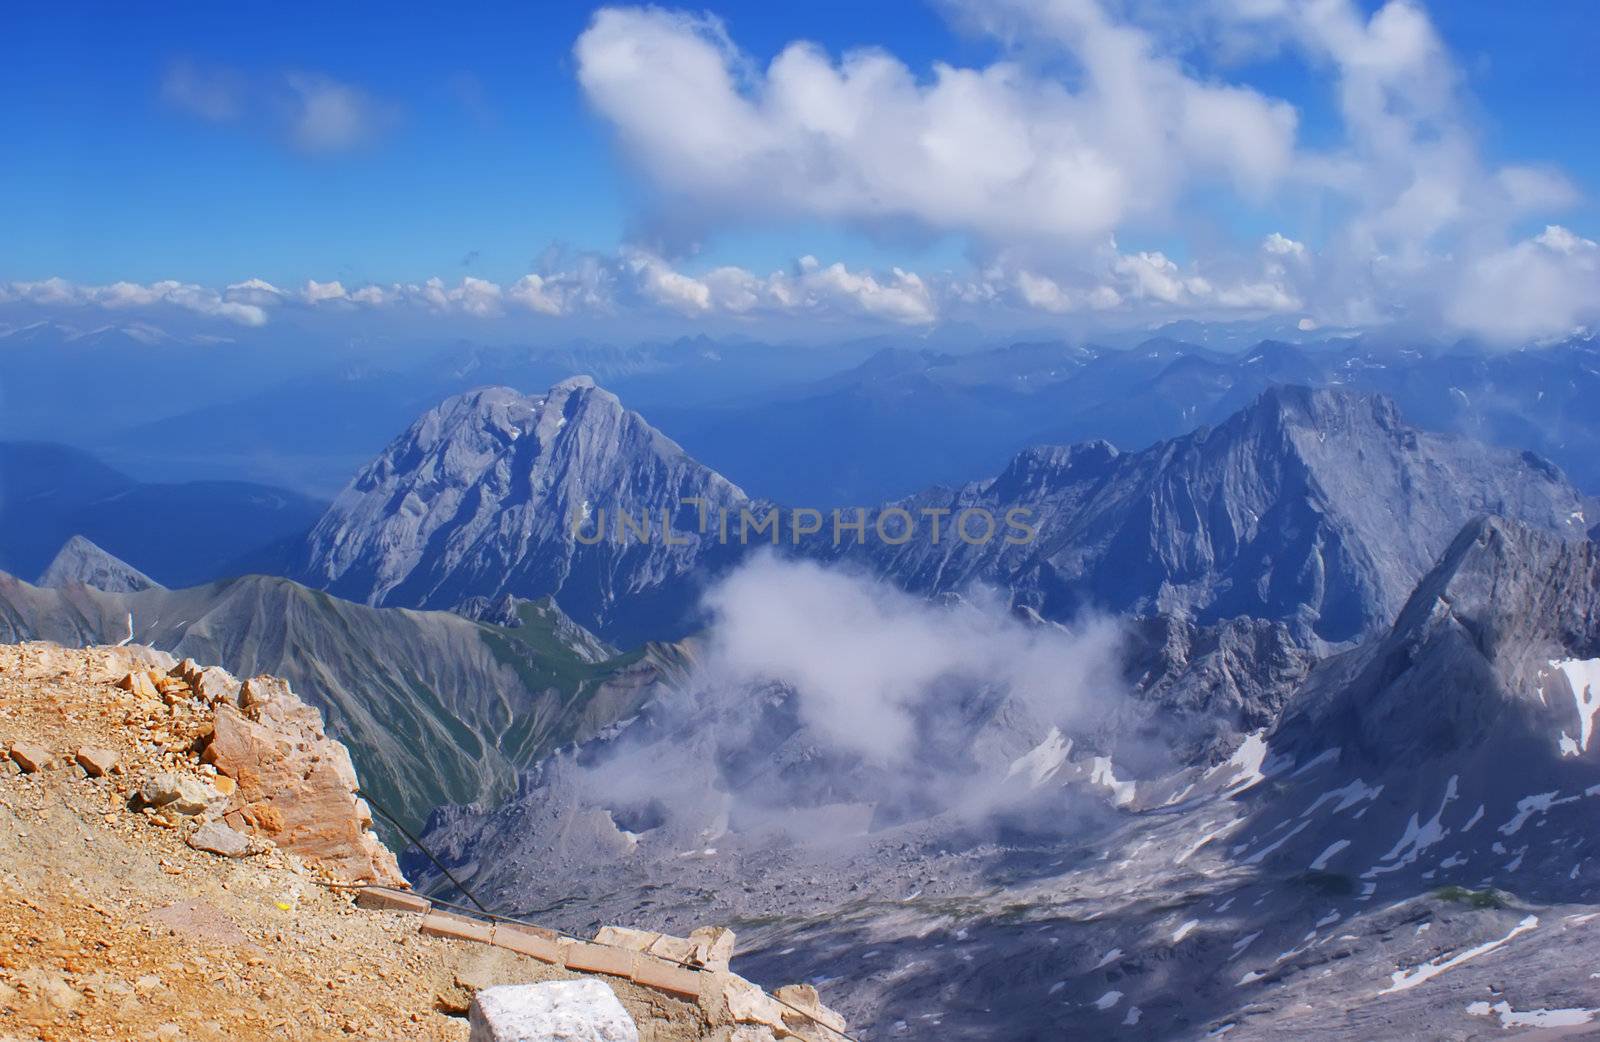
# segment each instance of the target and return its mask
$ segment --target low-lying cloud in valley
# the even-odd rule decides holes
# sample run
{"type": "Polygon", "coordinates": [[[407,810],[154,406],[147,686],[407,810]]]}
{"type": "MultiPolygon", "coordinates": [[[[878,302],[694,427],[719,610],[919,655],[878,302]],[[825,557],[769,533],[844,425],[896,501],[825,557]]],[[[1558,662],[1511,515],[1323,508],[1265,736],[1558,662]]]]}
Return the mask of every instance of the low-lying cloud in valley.
{"type": "MultiPolygon", "coordinates": [[[[1127,694],[1120,668],[1124,631],[1117,621],[1094,620],[1072,628],[1020,619],[987,590],[934,604],[856,572],[764,554],[745,564],[710,589],[705,601],[712,620],[692,677],[660,698],[605,748],[585,750],[575,767],[583,800],[611,811],[619,826],[634,833],[669,825],[660,835],[671,845],[714,844],[724,833],[781,830],[797,841],[824,841],[944,814],[968,823],[984,823],[998,811],[1023,812],[1029,787],[1011,766],[1039,744],[1086,727],[1127,694]]],[[[1067,804],[1057,788],[1049,807],[1057,819],[1067,804]]]]}
{"type": "Polygon", "coordinates": [[[1081,718],[1086,707],[1109,698],[1123,686],[1116,667],[1120,629],[1114,622],[1096,621],[1077,629],[1027,623],[1010,614],[992,591],[976,591],[960,602],[932,603],[862,574],[769,556],[757,558],[721,582],[705,599],[714,616],[708,660],[698,683],[734,689],[774,682],[794,691],[801,722],[818,735],[877,764],[892,765],[920,755],[919,725],[951,691],[987,689],[1004,693],[1051,724],[1066,728],[1081,718]]]}

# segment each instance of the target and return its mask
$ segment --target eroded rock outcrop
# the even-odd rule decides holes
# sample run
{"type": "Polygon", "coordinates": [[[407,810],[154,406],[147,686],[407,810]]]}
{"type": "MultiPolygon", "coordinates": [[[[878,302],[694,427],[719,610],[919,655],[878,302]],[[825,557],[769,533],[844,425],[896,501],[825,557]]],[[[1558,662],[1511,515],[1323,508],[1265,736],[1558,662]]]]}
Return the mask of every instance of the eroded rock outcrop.
{"type": "Polygon", "coordinates": [[[237,705],[225,699],[216,702],[212,732],[202,751],[202,760],[237,785],[222,819],[237,831],[264,837],[350,881],[404,884],[394,856],[370,831],[371,813],[359,793],[359,781],[345,746],[326,737],[320,714],[295,696],[285,680],[259,676],[241,684],[237,705]]]}
{"type": "MultiPolygon", "coordinates": [[[[139,805],[136,795],[147,780],[164,773],[192,780],[231,799],[238,784],[201,761],[194,742],[211,728],[217,708],[180,689],[171,661],[136,650],[0,644],[0,909],[0,1036],[34,1039],[199,1039],[276,1040],[284,1037],[405,1039],[409,1042],[466,1042],[471,990],[571,978],[578,972],[508,946],[494,950],[418,933],[416,919],[357,900],[349,887],[328,886],[324,866],[236,830],[209,812],[191,816],[139,805]],[[114,684],[135,669],[168,694],[142,698],[114,684]],[[31,771],[6,754],[13,747],[37,753],[39,769],[31,771]],[[97,775],[83,761],[103,764],[97,775]]],[[[604,980],[645,1038],[660,1042],[721,1038],[705,1022],[698,1005],[631,980],[604,980]]],[[[428,904],[409,892],[385,890],[417,908],[428,904]]]]}
{"type": "Polygon", "coordinates": [[[196,848],[236,858],[271,845],[302,858],[334,880],[407,886],[392,852],[370,831],[372,820],[347,748],[326,735],[320,713],[297,697],[285,680],[265,675],[239,681],[221,669],[147,652],[128,656],[139,660],[116,683],[139,704],[149,707],[140,735],[168,751],[166,768],[144,776],[133,802],[161,825],[184,827],[184,818],[198,823],[196,848]]]}

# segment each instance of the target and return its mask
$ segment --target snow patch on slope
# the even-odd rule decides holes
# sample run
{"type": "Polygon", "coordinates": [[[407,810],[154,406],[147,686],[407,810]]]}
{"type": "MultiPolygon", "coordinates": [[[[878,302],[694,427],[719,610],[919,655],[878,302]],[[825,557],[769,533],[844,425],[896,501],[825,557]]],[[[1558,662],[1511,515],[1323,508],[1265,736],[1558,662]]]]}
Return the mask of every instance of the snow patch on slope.
{"type": "Polygon", "coordinates": [[[1059,771],[1066,761],[1072,749],[1072,740],[1064,737],[1057,727],[1052,726],[1046,738],[1037,746],[1011,763],[1006,776],[1010,778],[1019,774],[1027,777],[1032,788],[1043,784],[1059,771]]]}
{"type": "Polygon", "coordinates": [[[1550,660],[1549,665],[1565,679],[1574,698],[1579,722],[1579,735],[1575,741],[1562,733],[1562,755],[1577,755],[1587,751],[1593,734],[1597,715],[1600,711],[1600,659],[1569,660],[1550,660]]]}
{"type": "Polygon", "coordinates": [[[1536,929],[1539,924],[1538,916],[1531,915],[1526,917],[1504,937],[1474,947],[1447,959],[1431,961],[1409,969],[1395,971],[1392,975],[1390,986],[1381,990],[1380,995],[1411,989],[1449,970],[1498,948],[1520,935],[1536,929]]]}

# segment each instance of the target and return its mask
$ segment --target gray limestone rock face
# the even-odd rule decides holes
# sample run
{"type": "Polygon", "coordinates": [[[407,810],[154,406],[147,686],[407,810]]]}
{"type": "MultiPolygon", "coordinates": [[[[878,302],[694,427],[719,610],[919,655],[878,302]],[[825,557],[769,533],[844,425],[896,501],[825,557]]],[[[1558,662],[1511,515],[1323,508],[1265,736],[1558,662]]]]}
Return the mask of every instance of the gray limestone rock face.
{"type": "Polygon", "coordinates": [[[1276,387],[1221,424],[1126,454],[1103,442],[1028,450],[996,478],[954,490],[930,490],[897,505],[915,515],[942,509],[948,521],[969,510],[985,511],[1001,523],[1001,535],[976,546],[948,536],[939,544],[920,537],[897,547],[870,541],[844,552],[909,589],[934,595],[980,582],[1010,590],[1017,601],[1057,620],[1087,612],[1182,613],[1203,624],[1240,617],[1282,621],[1304,642],[1344,645],[1386,627],[1461,526],[1475,516],[1491,512],[1573,540],[1586,538],[1584,499],[1553,466],[1531,454],[1498,449],[1409,427],[1389,399],[1334,389],[1276,387]],[[1004,518],[1018,509],[1036,536],[1008,543],[1004,518]]]}
{"type": "Polygon", "coordinates": [[[38,580],[37,585],[49,588],[62,588],[72,583],[77,583],[110,593],[121,593],[160,588],[160,584],[130,565],[113,556],[83,536],[73,536],[63,546],[38,580]]]}
{"type": "Polygon", "coordinates": [[[469,1012],[470,1042],[633,1042],[639,1042],[639,1030],[608,985],[596,978],[533,984],[495,986],[478,991],[469,1012]]]}
{"type": "Polygon", "coordinates": [[[694,605],[699,574],[736,554],[700,528],[701,511],[714,512],[746,501],[743,491],[699,463],[587,377],[573,377],[535,398],[501,387],[455,396],[423,416],[347,486],[309,536],[305,579],[340,595],[374,604],[450,609],[471,597],[556,597],[565,612],[580,624],[626,644],[670,634],[694,605]],[[624,518],[649,530],[646,541],[622,526],[624,518]],[[673,532],[670,546],[663,529],[669,519],[673,532]]]}
{"type": "Polygon", "coordinates": [[[1467,525],[1409,599],[1390,633],[1326,663],[1314,673],[1280,728],[1278,743],[1287,747],[1344,741],[1371,762],[1387,765],[1474,750],[1490,740],[1500,744],[1523,741],[1563,760],[1580,760],[1590,753],[1596,703],[1585,689],[1586,662],[1600,657],[1600,543],[1566,540],[1500,518],[1483,517],[1467,525]]]}

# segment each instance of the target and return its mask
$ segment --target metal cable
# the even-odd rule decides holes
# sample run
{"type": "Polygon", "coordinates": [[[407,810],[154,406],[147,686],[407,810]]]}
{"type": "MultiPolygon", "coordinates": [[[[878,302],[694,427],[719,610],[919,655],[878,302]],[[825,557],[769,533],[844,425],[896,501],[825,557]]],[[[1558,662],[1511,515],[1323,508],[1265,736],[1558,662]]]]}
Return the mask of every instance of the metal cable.
{"type": "Polygon", "coordinates": [[[378,812],[401,832],[407,840],[426,856],[445,876],[454,886],[472,902],[482,914],[493,918],[494,914],[479,901],[450,871],[405,825],[367,794],[363,792],[362,797],[370,807],[378,812]]]}

